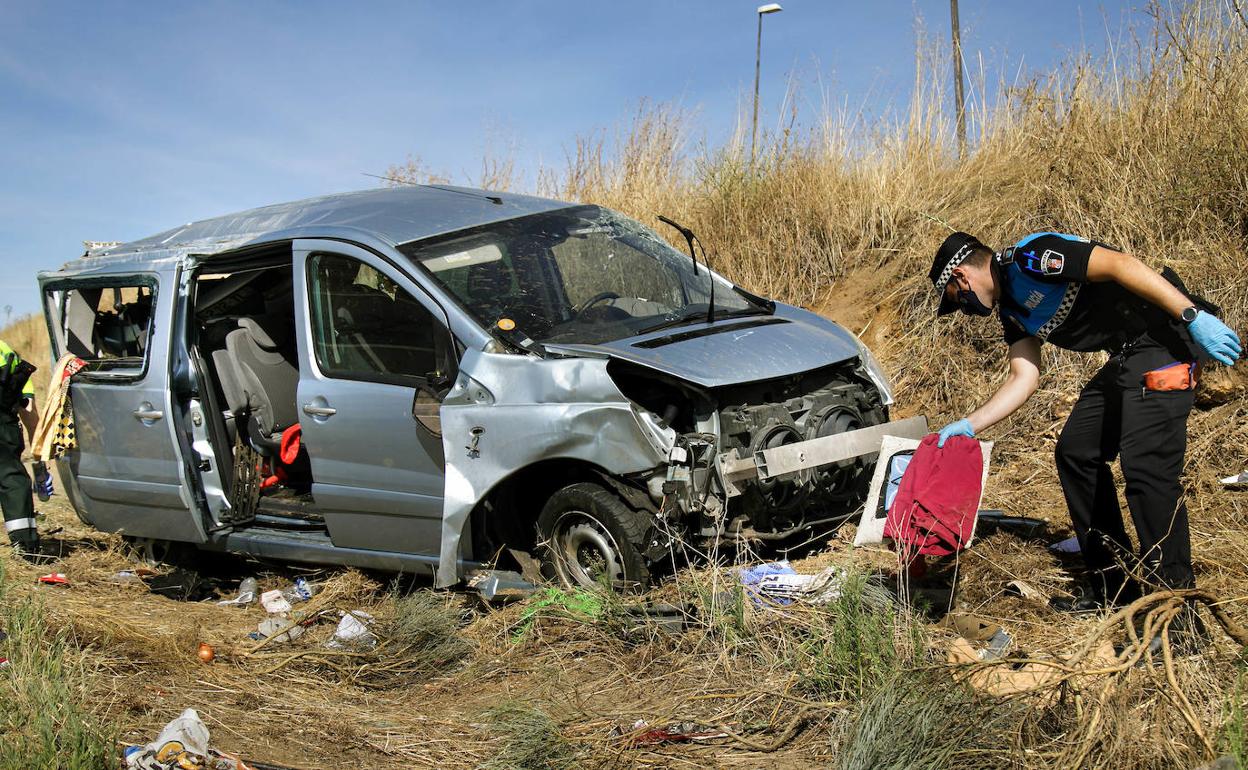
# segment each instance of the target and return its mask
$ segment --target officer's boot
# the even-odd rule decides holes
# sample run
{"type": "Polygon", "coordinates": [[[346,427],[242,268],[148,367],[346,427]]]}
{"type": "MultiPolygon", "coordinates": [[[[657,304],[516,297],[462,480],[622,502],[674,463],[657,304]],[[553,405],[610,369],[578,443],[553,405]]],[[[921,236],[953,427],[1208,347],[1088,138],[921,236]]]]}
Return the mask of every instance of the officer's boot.
{"type": "MultiPolygon", "coordinates": [[[[1185,603],[1179,614],[1174,617],[1169,626],[1167,635],[1170,644],[1171,656],[1176,657],[1186,657],[1202,653],[1209,645],[1211,637],[1197,610],[1197,605],[1193,603],[1185,603]]],[[[1148,640],[1148,653],[1135,665],[1143,666],[1148,660],[1154,665],[1160,665],[1164,658],[1162,635],[1159,628],[1152,638],[1148,640]]]]}
{"type": "Polygon", "coordinates": [[[1061,612],[1073,613],[1097,611],[1112,606],[1124,606],[1138,599],[1141,595],[1138,583],[1126,577],[1121,569],[1114,567],[1089,574],[1087,582],[1081,585],[1073,597],[1055,597],[1050,600],[1049,604],[1052,609],[1061,612]]]}
{"type": "Polygon", "coordinates": [[[31,563],[42,564],[54,561],[52,557],[45,553],[40,541],[37,531],[34,527],[12,531],[9,535],[15,553],[20,557],[31,563]]]}

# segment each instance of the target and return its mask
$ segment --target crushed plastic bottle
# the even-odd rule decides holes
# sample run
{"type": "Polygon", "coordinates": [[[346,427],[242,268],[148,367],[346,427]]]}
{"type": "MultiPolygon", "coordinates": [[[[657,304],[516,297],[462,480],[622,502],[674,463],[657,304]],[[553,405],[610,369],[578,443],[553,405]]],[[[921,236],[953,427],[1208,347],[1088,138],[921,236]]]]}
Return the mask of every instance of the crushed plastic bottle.
{"type": "Polygon", "coordinates": [[[291,603],[296,603],[309,600],[316,592],[316,587],[301,577],[296,579],[294,585],[282,591],[282,596],[291,603]]]}
{"type": "Polygon", "coordinates": [[[238,595],[235,599],[219,601],[218,604],[224,606],[244,606],[255,602],[257,597],[258,589],[258,581],[253,577],[248,577],[241,582],[238,595]]]}

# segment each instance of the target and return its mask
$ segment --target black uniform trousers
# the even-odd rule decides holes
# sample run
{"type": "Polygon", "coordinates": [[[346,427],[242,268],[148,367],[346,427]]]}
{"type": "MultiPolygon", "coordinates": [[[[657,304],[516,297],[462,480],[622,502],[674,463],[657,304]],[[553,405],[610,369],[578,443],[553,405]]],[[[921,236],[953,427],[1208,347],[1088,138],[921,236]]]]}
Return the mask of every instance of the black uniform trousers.
{"type": "Polygon", "coordinates": [[[21,460],[24,444],[23,429],[14,415],[0,415],[0,504],[9,537],[13,542],[34,543],[37,539],[31,481],[21,460]]]}
{"type": "Polygon", "coordinates": [[[1143,578],[1175,589],[1194,586],[1187,511],[1180,482],[1186,446],[1186,423],[1194,401],[1193,391],[1146,391],[1143,387],[1143,373],[1175,360],[1158,346],[1146,344],[1115,355],[1083,389],[1059,437],[1056,452],[1057,469],[1072,520],[1095,590],[1103,587],[1110,599],[1121,589],[1125,576],[1117,565],[1122,559],[1131,569],[1130,550],[1110,464],[1118,456],[1125,481],[1125,495],[1137,535],[1143,578]]]}

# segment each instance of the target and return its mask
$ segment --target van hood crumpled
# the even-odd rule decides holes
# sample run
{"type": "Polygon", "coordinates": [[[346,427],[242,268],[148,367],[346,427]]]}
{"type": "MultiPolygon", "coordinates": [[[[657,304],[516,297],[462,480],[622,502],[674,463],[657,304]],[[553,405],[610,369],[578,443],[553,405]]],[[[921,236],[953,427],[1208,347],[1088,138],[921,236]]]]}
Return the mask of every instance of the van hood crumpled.
{"type": "Polygon", "coordinates": [[[774,315],[727,318],[710,325],[698,323],[597,345],[576,344],[551,346],[556,351],[611,357],[644,366],[704,387],[713,388],[782,377],[809,371],[857,357],[860,350],[853,336],[838,325],[813,313],[795,307],[778,304],[774,315]]]}

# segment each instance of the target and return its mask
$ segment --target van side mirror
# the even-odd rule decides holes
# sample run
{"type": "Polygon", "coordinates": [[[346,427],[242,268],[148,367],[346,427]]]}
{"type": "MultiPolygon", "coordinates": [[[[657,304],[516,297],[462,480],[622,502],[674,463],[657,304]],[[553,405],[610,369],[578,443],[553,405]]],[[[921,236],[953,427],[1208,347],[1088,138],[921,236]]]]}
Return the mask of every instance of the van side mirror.
{"type": "Polygon", "coordinates": [[[415,421],[433,437],[441,438],[442,433],[440,416],[441,400],[437,392],[428,385],[421,384],[416,387],[412,408],[412,414],[415,421]]]}

